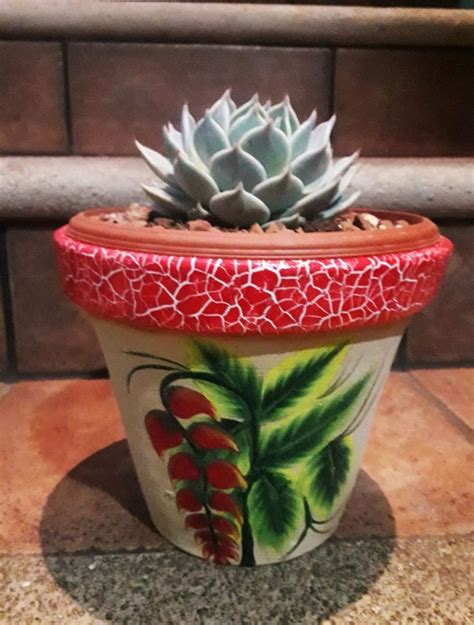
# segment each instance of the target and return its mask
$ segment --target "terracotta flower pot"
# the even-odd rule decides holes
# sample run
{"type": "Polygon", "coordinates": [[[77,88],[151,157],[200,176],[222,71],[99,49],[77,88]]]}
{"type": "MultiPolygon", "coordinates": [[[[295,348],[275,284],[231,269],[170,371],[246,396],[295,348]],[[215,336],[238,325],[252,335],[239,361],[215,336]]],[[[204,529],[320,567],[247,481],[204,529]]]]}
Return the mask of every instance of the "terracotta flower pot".
{"type": "Polygon", "coordinates": [[[217,563],[249,565],[277,562],[301,555],[322,543],[335,530],[358,472],[374,408],[409,316],[422,309],[435,293],[452,248],[428,219],[402,214],[411,226],[366,232],[297,234],[200,233],[131,228],[90,219],[94,211],[78,215],[55,235],[60,270],[66,294],[90,315],[102,345],[122,414],[136,470],[152,517],[161,534],[181,549],[217,563]]]}

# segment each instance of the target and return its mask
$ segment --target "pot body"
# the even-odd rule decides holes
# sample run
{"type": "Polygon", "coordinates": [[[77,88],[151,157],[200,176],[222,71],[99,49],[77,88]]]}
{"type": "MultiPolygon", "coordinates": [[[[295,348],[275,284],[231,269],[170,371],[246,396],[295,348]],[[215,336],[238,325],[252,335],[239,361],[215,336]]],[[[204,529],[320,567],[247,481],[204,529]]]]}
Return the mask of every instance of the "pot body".
{"type": "Polygon", "coordinates": [[[356,479],[376,403],[397,348],[405,323],[358,331],[270,337],[200,337],[196,335],[157,330],[153,332],[92,318],[108,364],[137,473],[152,519],[161,534],[180,549],[218,563],[250,565],[279,562],[296,557],[320,545],[334,532],[356,479]]]}
{"type": "Polygon", "coordinates": [[[434,297],[452,248],[428,220],[407,215],[410,227],[356,237],[333,233],[336,247],[327,246],[326,234],[308,235],[242,235],[243,252],[221,242],[235,242],[232,232],[217,238],[197,233],[173,242],[182,247],[173,254],[168,234],[156,235],[101,224],[85,214],[72,227],[59,229],[55,235],[60,273],[66,294],[92,317],[105,355],[119,403],[138,476],[153,519],[159,531],[181,549],[216,563],[252,566],[287,560],[318,546],[334,531],[356,478],[375,405],[407,320],[434,297]],[[355,254],[354,239],[365,245],[365,253],[355,254]],[[309,249],[299,257],[305,241],[309,249]],[[326,255],[318,253],[320,243],[326,255]]]}

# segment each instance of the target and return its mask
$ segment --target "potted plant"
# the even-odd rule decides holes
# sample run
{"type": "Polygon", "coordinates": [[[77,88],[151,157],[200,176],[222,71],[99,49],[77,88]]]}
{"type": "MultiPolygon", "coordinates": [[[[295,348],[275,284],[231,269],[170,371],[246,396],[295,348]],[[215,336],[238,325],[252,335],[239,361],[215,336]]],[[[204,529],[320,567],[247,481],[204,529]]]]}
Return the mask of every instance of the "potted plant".
{"type": "Polygon", "coordinates": [[[297,556],[317,546],[334,531],[356,479],[375,404],[408,319],[433,297],[452,248],[430,220],[416,215],[349,210],[357,195],[346,195],[358,154],[333,161],[330,140],[334,118],[316,126],[316,112],[301,124],[288,99],[276,105],[260,104],[257,95],[238,108],[227,91],[196,124],[186,105],[183,109],[180,132],[170,124],[163,129],[167,157],[138,144],[141,153],[161,184],[144,187],[155,206],[87,211],[76,216],[55,234],[59,266],[66,294],[91,316],[103,348],[123,418],[138,476],[152,517],[161,534],[183,550],[216,563],[250,565],[277,562],[297,556]]]}

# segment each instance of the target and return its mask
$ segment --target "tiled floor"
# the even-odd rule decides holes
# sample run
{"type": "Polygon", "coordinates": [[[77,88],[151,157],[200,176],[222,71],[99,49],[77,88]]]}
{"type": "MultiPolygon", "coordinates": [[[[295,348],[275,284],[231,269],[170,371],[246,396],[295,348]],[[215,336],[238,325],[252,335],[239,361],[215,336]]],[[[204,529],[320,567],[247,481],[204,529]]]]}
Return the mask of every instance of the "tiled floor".
{"type": "Polygon", "coordinates": [[[339,540],[299,560],[253,574],[258,594],[278,593],[278,602],[252,598],[252,574],[215,570],[172,549],[154,532],[138,487],[108,380],[64,380],[25,382],[2,388],[0,403],[1,448],[0,471],[0,623],[219,623],[378,623],[470,623],[467,583],[472,544],[468,536],[474,529],[473,443],[474,399],[474,368],[392,372],[381,400],[359,480],[337,534],[339,540]],[[303,607],[296,602],[305,588],[311,597],[317,587],[322,594],[303,607]],[[213,595],[210,583],[227,594],[213,610],[210,605],[213,595]],[[233,585],[242,583],[245,612],[233,585]],[[292,585],[300,574],[306,580],[297,592],[292,585]],[[186,595],[188,602],[175,599],[174,592],[186,595]]]}

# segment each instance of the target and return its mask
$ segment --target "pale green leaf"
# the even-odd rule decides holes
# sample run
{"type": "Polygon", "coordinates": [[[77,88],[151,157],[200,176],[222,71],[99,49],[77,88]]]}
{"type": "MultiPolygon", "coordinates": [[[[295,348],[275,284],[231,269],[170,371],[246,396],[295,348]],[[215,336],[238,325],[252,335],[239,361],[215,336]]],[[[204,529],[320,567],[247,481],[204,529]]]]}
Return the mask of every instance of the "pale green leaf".
{"type": "Polygon", "coordinates": [[[136,140],[135,144],[141,155],[152,171],[161,179],[166,182],[171,182],[173,179],[173,167],[170,161],[165,157],[159,153],[145,146],[136,140]]]}
{"type": "Polygon", "coordinates": [[[289,97],[286,95],[283,101],[274,105],[269,108],[267,112],[270,118],[276,121],[279,118],[283,119],[286,115],[288,122],[288,130],[287,134],[289,135],[297,129],[299,125],[299,121],[297,116],[291,104],[289,97]]]}
{"type": "Polygon", "coordinates": [[[295,204],[294,210],[299,213],[308,220],[313,220],[323,209],[328,209],[332,202],[337,196],[339,192],[340,177],[324,185],[322,185],[304,197],[295,204]]]}
{"type": "Polygon", "coordinates": [[[174,163],[174,175],[178,183],[186,193],[196,201],[201,203],[205,206],[208,205],[212,196],[219,192],[218,187],[209,175],[189,160],[183,152],[180,152],[174,163]]]}
{"type": "Polygon", "coordinates": [[[314,128],[317,116],[315,111],[313,111],[306,121],[304,121],[295,132],[291,139],[291,160],[293,160],[307,150],[311,133],[314,128]]]}
{"type": "Polygon", "coordinates": [[[192,157],[194,149],[193,144],[193,137],[196,126],[196,123],[194,118],[189,111],[189,108],[187,104],[185,104],[182,109],[181,120],[181,128],[182,142],[184,150],[188,156],[192,157]]]}
{"type": "Polygon", "coordinates": [[[330,145],[318,149],[305,152],[294,160],[291,165],[291,172],[301,180],[304,185],[310,185],[326,174],[331,163],[332,155],[332,151],[330,145]]]}
{"type": "Polygon", "coordinates": [[[271,177],[282,173],[288,164],[290,149],[288,140],[284,133],[276,127],[273,121],[269,121],[265,125],[252,129],[243,136],[241,144],[243,149],[263,165],[268,176],[271,177]]]}
{"type": "Polygon", "coordinates": [[[167,154],[170,159],[174,159],[179,151],[184,149],[181,133],[175,129],[171,123],[168,123],[163,129],[164,144],[167,154]]]}
{"type": "Polygon", "coordinates": [[[266,115],[264,109],[256,102],[248,112],[231,122],[229,137],[230,143],[233,145],[239,141],[251,129],[264,126],[266,122],[266,115]]]}
{"type": "Polygon", "coordinates": [[[270,216],[270,212],[267,206],[259,199],[244,189],[242,184],[240,183],[235,189],[216,194],[212,197],[209,207],[210,211],[226,225],[244,228],[248,227],[255,223],[265,223],[270,216]]]}
{"type": "Polygon", "coordinates": [[[361,193],[360,191],[356,191],[350,196],[346,198],[341,197],[336,199],[336,200],[333,204],[329,206],[327,210],[321,212],[321,218],[329,218],[337,214],[342,212],[354,204],[359,197],[361,193]]]}
{"type": "Polygon", "coordinates": [[[234,189],[241,182],[245,190],[250,191],[266,178],[265,169],[254,157],[243,151],[239,144],[231,148],[223,150],[214,155],[210,164],[210,173],[221,191],[234,189]]]}
{"type": "Polygon", "coordinates": [[[239,107],[233,110],[231,114],[231,120],[230,118],[231,123],[235,122],[237,119],[247,114],[250,109],[254,107],[259,101],[258,95],[256,92],[252,97],[239,107]]]}
{"type": "Polygon", "coordinates": [[[259,184],[253,189],[252,194],[264,202],[273,216],[295,204],[302,194],[303,189],[303,185],[299,179],[292,175],[288,169],[284,173],[265,180],[259,184]]]}
{"type": "Polygon", "coordinates": [[[230,147],[230,145],[226,134],[220,125],[213,118],[209,110],[202,119],[198,122],[194,134],[193,141],[194,147],[201,160],[208,166],[214,154],[230,147]]]}
{"type": "Polygon", "coordinates": [[[221,98],[214,103],[211,108],[210,112],[213,118],[220,126],[224,131],[227,134],[229,130],[230,122],[231,108],[233,103],[230,96],[230,89],[227,89],[221,97],[221,98]]]}
{"type": "Polygon", "coordinates": [[[149,197],[156,202],[163,215],[170,218],[177,219],[184,217],[194,204],[189,198],[181,197],[179,198],[172,195],[162,188],[143,184],[142,187],[149,197]]]}
{"type": "Polygon", "coordinates": [[[336,117],[334,114],[329,120],[316,126],[316,128],[311,132],[309,142],[308,149],[311,151],[319,151],[328,145],[332,131],[334,127],[336,119],[336,117]]]}

